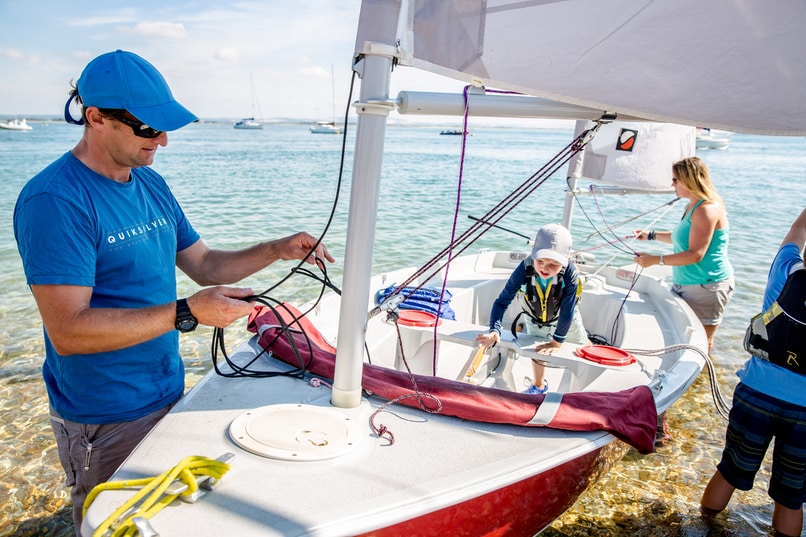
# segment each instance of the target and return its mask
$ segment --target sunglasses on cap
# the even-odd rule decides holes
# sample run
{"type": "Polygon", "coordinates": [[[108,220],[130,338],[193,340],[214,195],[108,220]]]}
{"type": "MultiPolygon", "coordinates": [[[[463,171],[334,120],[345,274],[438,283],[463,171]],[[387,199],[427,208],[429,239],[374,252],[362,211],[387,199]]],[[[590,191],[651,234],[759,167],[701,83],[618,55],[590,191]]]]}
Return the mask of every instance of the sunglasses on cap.
{"type": "Polygon", "coordinates": [[[150,139],[155,138],[162,134],[162,131],[152,128],[138,120],[125,117],[114,117],[112,118],[130,127],[132,130],[135,136],[150,139]]]}

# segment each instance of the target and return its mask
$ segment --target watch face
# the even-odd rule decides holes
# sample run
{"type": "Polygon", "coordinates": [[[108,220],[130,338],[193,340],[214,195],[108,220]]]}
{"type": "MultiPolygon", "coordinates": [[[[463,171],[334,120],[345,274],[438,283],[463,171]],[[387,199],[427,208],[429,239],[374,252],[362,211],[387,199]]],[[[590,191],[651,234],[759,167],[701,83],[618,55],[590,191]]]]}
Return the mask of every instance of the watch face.
{"type": "Polygon", "coordinates": [[[196,320],[190,319],[182,319],[177,322],[177,329],[184,332],[191,331],[196,328],[197,324],[196,320]]]}

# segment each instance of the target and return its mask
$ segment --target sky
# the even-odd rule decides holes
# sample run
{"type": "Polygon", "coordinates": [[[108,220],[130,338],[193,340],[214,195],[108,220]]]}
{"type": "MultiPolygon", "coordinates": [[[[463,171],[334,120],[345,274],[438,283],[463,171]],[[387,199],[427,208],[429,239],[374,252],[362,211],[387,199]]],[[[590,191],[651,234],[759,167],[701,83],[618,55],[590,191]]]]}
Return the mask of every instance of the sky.
{"type": "MultiPolygon", "coordinates": [[[[333,114],[334,88],[337,117],[342,115],[347,100],[360,0],[260,0],[231,2],[218,0],[139,0],[135,2],[114,0],[0,0],[0,118],[48,115],[61,118],[71,81],[77,80],[85,65],[95,56],[121,48],[138,54],[156,66],[167,80],[176,99],[202,119],[238,118],[252,116],[252,85],[256,96],[255,115],[263,118],[330,119],[333,114]]],[[[427,73],[408,70],[392,80],[391,97],[401,89],[461,92],[463,83],[427,73]]]]}

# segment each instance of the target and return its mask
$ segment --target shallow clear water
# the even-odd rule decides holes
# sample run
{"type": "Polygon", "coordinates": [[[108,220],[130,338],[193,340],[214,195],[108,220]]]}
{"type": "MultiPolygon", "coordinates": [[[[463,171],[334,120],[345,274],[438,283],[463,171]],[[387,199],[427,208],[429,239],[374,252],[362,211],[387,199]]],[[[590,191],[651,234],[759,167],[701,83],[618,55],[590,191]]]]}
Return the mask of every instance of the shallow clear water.
{"type": "MultiPolygon", "coordinates": [[[[272,125],[261,131],[240,131],[221,124],[195,124],[170,135],[169,146],[159,151],[154,168],[165,176],[189,217],[210,247],[233,248],[305,229],[315,235],[322,233],[336,196],[341,136],[310,135],[306,125],[272,125]]],[[[0,275],[4,295],[0,315],[0,535],[71,535],[69,501],[47,417],[47,400],[40,374],[43,353],[41,320],[26,285],[12,232],[11,216],[16,198],[25,181],[76,143],[82,129],[68,125],[33,123],[33,132],[0,131],[0,275]]],[[[642,456],[632,451],[544,534],[551,536],[614,535],[692,536],[709,535],[751,536],[768,534],[772,511],[766,492],[769,460],[750,492],[736,494],[728,510],[707,527],[698,515],[699,498],[721,452],[725,425],[714,409],[705,371],[687,394],[667,414],[673,440],[653,454],[642,456]]],[[[740,344],[748,318],[759,309],[767,267],[788,226],[804,205],[802,185],[806,168],[806,139],[736,135],[728,151],[701,152],[729,209],[731,225],[730,256],[736,270],[737,289],[716,339],[715,359],[723,395],[729,400],[736,380],[734,372],[746,360],[740,344]]],[[[459,167],[460,136],[439,136],[440,127],[389,125],[374,262],[375,271],[423,263],[448,243],[454,215],[459,167]]],[[[457,229],[461,231],[513,189],[570,141],[571,129],[479,127],[469,139],[457,229]]],[[[669,201],[671,196],[617,197],[583,201],[591,225],[580,210],[574,214],[575,247],[605,259],[617,254],[615,262],[628,262],[630,257],[587,237],[597,228],[616,223],[669,201]]],[[[561,220],[565,170],[499,224],[530,236],[541,224],[561,220]]],[[[181,338],[189,388],[210,369],[210,329],[203,328],[181,338]]],[[[341,194],[325,241],[338,261],[343,257],[352,155],[348,150],[341,194]]],[[[316,286],[296,276],[271,294],[275,298],[300,303],[314,296],[316,286]]],[[[529,249],[524,239],[502,230],[493,230],[471,248],[529,249]]],[[[661,217],[659,212],[618,228],[622,236],[659,218],[655,229],[670,229],[683,211],[677,205],[661,217]]],[[[283,262],[243,282],[261,291],[274,285],[292,265],[283,262]]],[[[226,331],[229,347],[247,338],[241,323],[226,331]]],[[[180,274],[179,295],[193,293],[197,286],[180,274]]],[[[336,282],[341,281],[339,261],[329,271],[336,282]]]]}

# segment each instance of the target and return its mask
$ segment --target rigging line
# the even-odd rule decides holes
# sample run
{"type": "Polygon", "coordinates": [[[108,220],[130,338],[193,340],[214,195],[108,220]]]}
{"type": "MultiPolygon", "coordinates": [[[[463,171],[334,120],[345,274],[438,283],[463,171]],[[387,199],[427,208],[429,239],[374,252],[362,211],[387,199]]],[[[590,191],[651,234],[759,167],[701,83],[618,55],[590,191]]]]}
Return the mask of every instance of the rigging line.
{"type": "MultiPolygon", "coordinates": [[[[602,221],[606,225],[606,230],[611,228],[608,222],[595,191],[591,185],[590,191],[596,208],[602,221]]],[[[610,233],[616,238],[616,242],[619,246],[614,245],[618,251],[619,250],[624,253],[635,255],[637,252],[616,235],[614,231],[610,233]],[[626,248],[620,248],[621,244],[626,248]]],[[[604,240],[609,240],[605,237],[603,232],[599,232],[600,237],[604,240]]]]}
{"type": "MultiPolygon", "coordinates": [[[[546,175],[550,175],[566,163],[574,155],[573,148],[575,142],[571,142],[549,161],[485,214],[481,221],[475,223],[463,233],[457,241],[463,241],[476,232],[483,228],[479,235],[484,233],[500,220],[503,216],[492,219],[503,211],[510,211],[530,195],[538,187],[547,180],[546,175]]],[[[447,247],[431,260],[437,259],[443,256],[448,249],[447,247]]]]}
{"type": "Polygon", "coordinates": [[[679,344],[653,350],[631,349],[622,349],[633,354],[645,356],[657,356],[683,350],[691,350],[703,357],[708,371],[711,391],[713,400],[718,413],[722,417],[727,420],[729,416],[730,406],[721,393],[718,382],[716,368],[710,356],[699,348],[695,346],[687,344],[679,344]]]}
{"type": "MultiPolygon", "coordinates": [[[[526,235],[516,231],[500,226],[496,224],[493,224],[492,227],[503,230],[523,238],[527,240],[527,241],[531,241],[533,238],[526,235]]],[[[468,219],[474,220],[476,221],[480,221],[480,219],[475,217],[471,215],[467,215],[468,219]]],[[[486,221],[482,223],[487,223],[486,221]]]]}
{"type": "MultiPolygon", "coordinates": [[[[474,226],[463,235],[463,240],[470,240],[457,251],[453,251],[455,255],[459,255],[469,248],[479,238],[491,228],[488,224],[484,230],[481,226],[474,226]],[[467,239],[471,235],[471,231],[476,232],[477,236],[475,238],[467,239]]],[[[445,249],[441,253],[436,256],[417,271],[408,279],[391,293],[388,298],[397,294],[404,288],[417,278],[433,267],[444,255],[445,249]]],[[[428,280],[436,275],[446,265],[442,265],[433,270],[422,282],[411,291],[412,293],[423,286],[428,280]]],[[[543,178],[540,182],[525,193],[523,199],[517,202],[519,203],[534,191],[538,187],[545,182],[547,178],[543,178]]],[[[380,305],[370,310],[369,314],[370,318],[380,312],[380,305]]],[[[513,207],[511,207],[499,217],[497,217],[497,221],[503,218],[513,207]]],[[[572,157],[568,156],[566,160],[556,165],[558,169],[572,157]]],[[[550,175],[557,171],[556,170],[550,170],[550,175]]]]}
{"type": "MultiPolygon", "coordinates": [[[[574,253],[576,254],[588,252],[607,246],[614,245],[618,245],[621,241],[606,241],[601,243],[587,248],[577,250],[576,249],[574,253]]],[[[627,236],[619,237],[619,239],[624,240],[634,239],[634,235],[629,235],[627,236]]]]}
{"type": "Polygon", "coordinates": [[[236,364],[227,359],[227,363],[234,371],[230,374],[225,373],[221,376],[230,377],[244,377],[265,378],[281,376],[286,376],[303,379],[313,357],[313,345],[308,335],[298,322],[305,314],[296,317],[284,303],[274,300],[278,307],[284,309],[291,321],[287,321],[285,316],[279,313],[277,308],[266,302],[263,303],[271,310],[278,321],[280,330],[272,340],[261,346],[263,350],[244,366],[236,364]],[[289,371],[280,371],[250,370],[249,367],[256,362],[258,357],[264,355],[268,357],[273,356],[269,350],[280,337],[285,338],[294,353],[299,364],[296,369],[289,371]],[[297,345],[292,336],[292,331],[302,334],[305,339],[307,350],[303,353],[297,345]],[[293,328],[294,324],[298,328],[293,328]]]}
{"type": "MultiPolygon", "coordinates": [[[[591,185],[590,190],[597,208],[603,221],[607,226],[604,231],[608,231],[614,237],[619,240],[614,230],[614,226],[608,225],[604,212],[601,207],[593,185],[591,185]]],[[[659,210],[666,207],[666,210],[655,218],[649,225],[650,228],[661,218],[667,214],[672,207],[680,198],[675,198],[669,202],[665,203],[653,210],[659,210]]],[[[628,244],[622,240],[618,241],[620,242],[630,249],[630,253],[634,255],[636,252],[632,249],[631,245],[635,238],[633,235],[633,240],[628,244]]],[[[598,231],[600,236],[604,239],[603,233],[598,231]]]]}
{"type": "MultiPolygon", "coordinates": [[[[665,206],[669,205],[673,205],[681,199],[679,198],[674,198],[674,199],[664,203],[659,206],[639,214],[607,227],[603,230],[596,230],[587,236],[585,240],[589,240],[597,234],[601,235],[601,232],[608,231],[612,231],[623,225],[659,210],[665,206]]],[[[590,190],[594,193],[594,186],[591,184],[590,190]]]]}
{"type": "MultiPolygon", "coordinates": [[[[266,297],[295,274],[300,273],[310,275],[310,271],[303,270],[306,260],[322,242],[332,224],[340,197],[343,181],[345,163],[349,113],[354,92],[357,73],[353,70],[344,116],[344,124],[341,147],[339,169],[335,195],[327,221],[321,233],[307,255],[281,279],[261,293],[256,297],[266,297]]],[[[211,344],[212,358],[217,374],[223,374],[217,366],[218,356],[219,348],[230,366],[234,365],[227,354],[224,339],[224,328],[214,328],[211,344]]],[[[335,289],[337,288],[328,280],[324,260],[314,258],[314,264],[324,273],[323,288],[313,308],[323,295],[325,286],[335,289]]]]}
{"type": "Polygon", "coordinates": [[[432,394],[421,392],[419,388],[415,377],[411,370],[405,355],[399,325],[395,317],[394,322],[397,337],[398,349],[412,385],[413,392],[401,395],[380,405],[371,415],[369,419],[371,427],[378,437],[388,436],[391,445],[394,445],[394,435],[383,423],[379,426],[375,424],[375,417],[392,405],[402,400],[413,397],[417,399],[418,408],[428,413],[439,414],[442,410],[442,403],[440,399],[432,394]],[[436,405],[434,409],[428,408],[424,402],[424,398],[432,400],[436,405]]]}
{"type": "MultiPolygon", "coordinates": [[[[572,195],[577,206],[582,212],[589,224],[595,229],[597,228],[592,219],[582,204],[579,197],[572,190],[572,195]]],[[[594,276],[600,273],[605,268],[610,265],[612,261],[622,253],[625,251],[616,248],[616,253],[613,254],[606,262],[602,263],[599,267],[591,276],[594,276]]]]}
{"type": "MultiPolygon", "coordinates": [[[[650,227],[666,215],[680,198],[675,198],[643,214],[645,215],[666,207],[666,209],[651,222],[647,225],[650,227]]],[[[621,248],[617,248],[615,253],[596,270],[592,275],[596,275],[612,263],[613,260],[617,258],[620,253],[625,253],[635,255],[637,252],[633,250],[631,246],[624,243],[630,249],[629,253],[621,248]]],[[[599,231],[596,225],[583,206],[578,196],[574,194],[577,205],[583,213],[587,221],[596,231],[589,236],[589,238],[598,233],[603,238],[603,234],[599,231]]],[[[591,191],[595,200],[596,195],[591,185],[591,191]]],[[[615,236],[615,231],[610,232],[615,236]]],[[[596,206],[600,207],[597,201],[596,206]]],[[[624,244],[623,240],[618,241],[624,244]]],[[[630,244],[634,242],[634,237],[630,244]]],[[[611,229],[609,227],[605,229],[611,229]]],[[[626,223],[627,221],[622,222],[626,223]]]]}
{"type": "MultiPolygon", "coordinates": [[[[319,237],[315,243],[311,248],[309,255],[315,251],[317,247],[321,244],[333,221],[339,200],[342,187],[344,170],[346,157],[346,148],[348,120],[357,73],[353,70],[344,116],[344,124],[338,175],[336,190],[330,213],[326,223],[319,237]]],[[[286,276],[266,290],[260,295],[266,295],[278,287],[290,278],[293,274],[294,268],[286,276]]],[[[295,269],[302,267],[305,263],[306,256],[296,265],[295,269]]]]}
{"type": "MultiPolygon", "coordinates": [[[[553,174],[569,161],[575,154],[582,150],[595,132],[600,128],[601,124],[597,123],[593,128],[585,131],[570,143],[488,212],[483,219],[484,223],[480,221],[473,224],[454,241],[431,259],[406,280],[403,284],[399,285],[390,296],[396,294],[430,269],[442,259],[448,251],[453,249],[455,245],[470,240],[468,244],[461,249],[459,253],[463,252],[512,210],[526,199],[553,174]]],[[[377,307],[370,311],[370,316],[376,315],[381,310],[377,307]]],[[[431,273],[430,278],[438,273],[442,266],[431,273]]],[[[424,284],[420,284],[419,289],[424,284]]]]}
{"type": "MultiPolygon", "coordinates": [[[[470,87],[469,85],[463,89],[464,106],[463,129],[461,143],[461,149],[459,167],[459,174],[457,184],[455,208],[451,230],[451,246],[455,243],[456,232],[458,220],[459,209],[461,201],[462,186],[466,149],[466,145],[468,129],[468,91],[470,87]]],[[[448,257],[445,267],[445,275],[442,282],[440,297],[444,296],[445,291],[448,279],[449,266],[453,256],[452,253],[453,249],[449,248],[447,255],[448,257]]],[[[438,323],[434,323],[432,371],[436,375],[437,361],[437,341],[438,323]]],[[[441,316],[442,304],[442,300],[439,300],[437,306],[437,319],[441,316]]]]}
{"type": "Polygon", "coordinates": [[[299,319],[314,309],[321,299],[326,289],[333,286],[325,285],[329,280],[324,263],[320,261],[319,266],[325,277],[319,278],[311,273],[311,277],[323,282],[319,295],[308,310],[302,313],[297,317],[281,302],[270,297],[254,296],[251,300],[263,304],[276,312],[275,308],[271,306],[270,301],[275,303],[284,308],[292,320],[285,326],[286,336],[289,340],[289,344],[294,350],[301,365],[299,370],[287,372],[266,372],[265,370],[253,371],[249,369],[258,359],[266,354],[267,349],[265,348],[245,364],[237,364],[232,361],[227,353],[224,338],[224,328],[214,328],[211,352],[214,367],[218,375],[226,377],[239,377],[248,376],[264,378],[264,377],[285,376],[303,377],[307,366],[303,361],[295,343],[288,334],[291,330],[289,326],[296,323],[299,328],[297,331],[302,333],[308,342],[309,353],[311,348],[310,340],[304,330],[298,323],[299,319]],[[227,373],[218,368],[218,353],[219,349],[233,373],[227,373]]]}
{"type": "MultiPolygon", "coordinates": [[[[419,289],[429,280],[437,274],[446,265],[440,265],[434,268],[445,255],[449,247],[453,248],[454,255],[459,255],[469,248],[479,238],[491,228],[491,223],[487,220],[488,224],[484,230],[482,225],[474,225],[463,233],[454,243],[445,248],[419,269],[401,284],[396,287],[387,297],[386,300],[398,294],[415,280],[427,273],[429,274],[422,279],[422,283],[413,287],[404,298],[406,298],[419,289]],[[467,241],[462,247],[457,246],[463,243],[467,241]]],[[[380,312],[379,306],[370,311],[370,317],[380,312]]],[[[497,219],[501,220],[505,214],[497,219]]]]}

